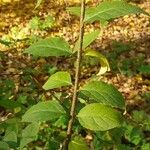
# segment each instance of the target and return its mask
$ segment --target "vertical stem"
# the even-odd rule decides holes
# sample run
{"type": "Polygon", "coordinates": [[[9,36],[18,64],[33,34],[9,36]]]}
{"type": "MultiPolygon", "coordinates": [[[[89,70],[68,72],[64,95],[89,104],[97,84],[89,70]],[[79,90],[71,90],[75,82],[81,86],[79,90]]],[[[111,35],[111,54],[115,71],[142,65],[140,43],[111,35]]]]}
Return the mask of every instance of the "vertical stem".
{"type": "Polygon", "coordinates": [[[73,95],[71,108],[70,113],[70,119],[68,124],[67,133],[67,137],[65,141],[64,140],[63,150],[68,150],[68,145],[72,135],[72,131],[73,125],[75,118],[75,113],[76,105],[78,100],[77,96],[77,92],[79,87],[79,81],[80,71],[80,67],[82,52],[83,39],[84,33],[84,24],[85,8],[85,0],[81,0],[81,7],[80,22],[80,26],[79,41],[79,48],[77,52],[77,58],[76,62],[77,62],[76,64],[75,77],[74,90],[73,95]]]}

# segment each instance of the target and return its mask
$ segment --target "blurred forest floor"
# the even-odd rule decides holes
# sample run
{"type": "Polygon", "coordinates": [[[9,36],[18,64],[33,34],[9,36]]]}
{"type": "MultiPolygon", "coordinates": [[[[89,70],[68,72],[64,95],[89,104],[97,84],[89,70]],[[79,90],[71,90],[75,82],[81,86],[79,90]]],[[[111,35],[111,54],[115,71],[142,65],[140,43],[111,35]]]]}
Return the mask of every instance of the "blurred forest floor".
{"type": "MultiPolygon", "coordinates": [[[[37,37],[60,36],[62,37],[72,45],[77,40],[79,32],[79,18],[70,15],[65,9],[66,6],[78,6],[80,2],[71,0],[67,1],[54,1],[46,0],[35,10],[36,0],[19,0],[21,1],[0,0],[0,35],[1,39],[12,42],[10,46],[5,46],[0,43],[0,77],[1,81],[8,79],[14,80],[15,85],[14,96],[21,93],[26,93],[35,94],[29,92],[33,82],[44,83],[48,76],[40,69],[48,63],[50,65],[57,64],[58,68],[63,69],[67,68],[72,69],[72,64],[70,63],[70,59],[64,60],[63,59],[57,60],[50,58],[42,59],[44,58],[37,59],[33,59],[29,56],[23,54],[23,50],[29,45],[25,40],[32,37],[32,39],[37,37]],[[50,15],[55,18],[55,23],[54,27],[46,30],[34,29],[34,30],[30,28],[30,20],[37,15],[41,20],[50,15]],[[34,77],[29,76],[30,72],[34,77]],[[28,77],[25,73],[29,73],[28,77]],[[33,72],[39,72],[36,74],[33,72]]],[[[142,15],[135,15],[127,16],[117,19],[110,23],[104,30],[103,37],[98,37],[91,47],[97,49],[108,57],[109,62],[117,66],[113,66],[111,71],[102,77],[102,80],[112,83],[124,94],[130,109],[144,110],[148,113],[150,113],[150,107],[147,105],[150,104],[150,74],[144,73],[138,69],[142,66],[150,63],[150,22],[149,17],[142,15]],[[120,54],[117,50],[117,46],[120,46],[123,52],[120,54]],[[113,61],[113,54],[116,52],[118,55],[113,61]]],[[[85,80],[89,77],[98,72],[98,66],[92,69],[87,67],[83,67],[82,70],[81,80],[85,80]]],[[[133,3],[150,13],[150,0],[143,0],[133,3]]],[[[85,32],[92,31],[100,28],[99,22],[85,26],[85,32]]],[[[97,1],[93,3],[89,1],[86,5],[96,5],[97,1]]]]}

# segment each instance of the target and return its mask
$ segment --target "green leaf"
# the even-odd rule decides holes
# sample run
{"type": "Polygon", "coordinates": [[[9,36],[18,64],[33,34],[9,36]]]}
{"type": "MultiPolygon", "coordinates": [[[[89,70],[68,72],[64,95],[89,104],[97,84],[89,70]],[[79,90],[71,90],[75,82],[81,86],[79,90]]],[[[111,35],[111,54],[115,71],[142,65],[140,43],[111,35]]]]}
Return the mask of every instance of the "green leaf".
{"type": "Polygon", "coordinates": [[[99,59],[101,66],[101,67],[97,75],[101,75],[108,71],[110,71],[110,67],[106,57],[97,51],[93,50],[88,50],[85,54],[85,55],[90,56],[97,57],[99,59]]]}
{"type": "Polygon", "coordinates": [[[14,150],[17,146],[17,141],[18,127],[18,119],[17,121],[14,117],[13,119],[8,119],[5,123],[7,128],[6,129],[5,134],[3,140],[8,143],[10,148],[14,148],[14,150]]]}
{"type": "Polygon", "coordinates": [[[20,147],[21,149],[29,143],[36,140],[38,135],[40,124],[36,122],[34,122],[30,124],[22,131],[22,138],[20,143],[20,147]]]}
{"type": "Polygon", "coordinates": [[[142,146],[141,150],[149,150],[150,148],[150,143],[144,143],[142,146]]]}
{"type": "Polygon", "coordinates": [[[149,15],[149,14],[145,12],[145,11],[138,7],[134,5],[128,4],[127,2],[123,1],[106,1],[104,2],[103,2],[95,8],[96,7],[92,8],[88,8],[86,11],[85,18],[85,22],[93,22],[97,20],[108,20],[116,18],[127,15],[141,13],[148,15],[149,15]]]}
{"type": "Polygon", "coordinates": [[[71,78],[70,74],[67,72],[63,71],[59,71],[59,72],[54,73],[56,74],[51,75],[47,81],[43,86],[43,89],[47,90],[57,88],[61,88],[59,87],[65,86],[72,85],[71,78]]]}
{"type": "Polygon", "coordinates": [[[44,148],[42,149],[49,150],[58,150],[60,147],[60,140],[59,143],[56,139],[52,138],[48,141],[46,142],[48,143],[46,143],[44,148]]]}
{"type": "Polygon", "coordinates": [[[131,150],[131,146],[130,148],[127,144],[116,144],[116,150],[131,150]]]}
{"type": "Polygon", "coordinates": [[[28,53],[31,54],[35,56],[39,56],[43,57],[54,56],[58,57],[61,56],[67,56],[72,54],[72,50],[70,48],[68,43],[62,39],[57,37],[53,37],[55,38],[49,38],[40,40],[32,45],[24,51],[26,52],[24,53],[28,53]]]}
{"type": "Polygon", "coordinates": [[[16,147],[17,145],[17,134],[13,131],[9,131],[11,132],[7,132],[5,135],[3,140],[9,144],[11,148],[12,147],[16,147]]]}
{"type": "Polygon", "coordinates": [[[67,127],[68,119],[66,115],[62,115],[53,125],[59,128],[65,129],[67,127]]]}
{"type": "Polygon", "coordinates": [[[68,7],[67,10],[68,11],[72,14],[78,16],[80,16],[80,7],[68,7]]]}
{"type": "Polygon", "coordinates": [[[148,115],[144,112],[146,111],[138,111],[136,110],[132,112],[134,114],[132,116],[133,120],[139,123],[143,123],[145,119],[146,121],[148,119],[148,115]]]}
{"type": "Polygon", "coordinates": [[[6,142],[0,141],[0,150],[10,150],[9,146],[6,142]]]}
{"type": "Polygon", "coordinates": [[[145,131],[150,131],[150,114],[149,116],[146,112],[145,114],[145,111],[135,111],[137,110],[133,111],[133,115],[132,116],[133,120],[139,124],[143,124],[142,125],[145,131]]]}
{"type": "Polygon", "coordinates": [[[22,107],[22,105],[18,102],[13,100],[3,99],[1,100],[0,101],[0,106],[8,109],[13,109],[18,107],[22,107]]]}
{"type": "MultiPolygon", "coordinates": [[[[84,35],[83,40],[83,49],[84,49],[90,45],[98,36],[100,33],[100,32],[101,31],[98,30],[94,31],[90,33],[84,35]]],[[[78,40],[75,45],[74,50],[75,51],[77,51],[79,48],[79,40],[78,40]]]]}
{"type": "Polygon", "coordinates": [[[5,134],[10,133],[8,132],[14,131],[17,135],[18,131],[18,127],[20,120],[21,119],[13,118],[12,119],[8,119],[3,123],[5,123],[7,128],[5,134]]]}
{"type": "Polygon", "coordinates": [[[77,136],[75,137],[74,138],[74,139],[70,141],[69,146],[69,150],[89,150],[89,149],[86,142],[84,141],[82,137],[77,136]]]}
{"type": "Polygon", "coordinates": [[[42,121],[49,121],[47,120],[51,121],[58,118],[62,115],[65,114],[65,110],[63,108],[57,101],[53,100],[51,101],[49,101],[41,102],[33,106],[23,115],[22,120],[24,122],[33,122],[37,121],[35,122],[42,121]]]}
{"type": "Polygon", "coordinates": [[[123,121],[121,114],[117,111],[110,107],[99,103],[94,103],[86,106],[82,109],[80,111],[78,115],[77,116],[79,121],[82,126],[88,129],[96,131],[104,131],[117,127],[121,126],[121,125],[123,121]]]}
{"type": "MultiPolygon", "coordinates": [[[[123,1],[106,1],[101,3],[96,7],[86,9],[85,14],[85,22],[93,22],[97,20],[103,21],[103,20],[107,21],[108,20],[117,18],[123,16],[133,14],[143,13],[144,14],[150,16],[150,14],[149,14],[140,8],[134,5],[128,4],[127,2],[123,1]]],[[[70,7],[66,9],[72,14],[75,15],[80,16],[80,7],[70,7]]]]}
{"type": "Polygon", "coordinates": [[[101,81],[93,81],[88,83],[84,86],[80,90],[83,95],[87,96],[88,99],[93,101],[102,103],[106,105],[110,105],[110,106],[119,108],[124,109],[125,107],[125,103],[124,99],[122,95],[114,86],[101,81]]]}
{"type": "Polygon", "coordinates": [[[144,136],[141,130],[137,127],[135,127],[131,125],[127,124],[126,126],[125,137],[128,141],[136,145],[140,144],[142,141],[144,137],[144,136]]]}
{"type": "Polygon", "coordinates": [[[101,29],[101,30],[107,26],[109,22],[106,20],[101,19],[100,21],[101,29]]]}

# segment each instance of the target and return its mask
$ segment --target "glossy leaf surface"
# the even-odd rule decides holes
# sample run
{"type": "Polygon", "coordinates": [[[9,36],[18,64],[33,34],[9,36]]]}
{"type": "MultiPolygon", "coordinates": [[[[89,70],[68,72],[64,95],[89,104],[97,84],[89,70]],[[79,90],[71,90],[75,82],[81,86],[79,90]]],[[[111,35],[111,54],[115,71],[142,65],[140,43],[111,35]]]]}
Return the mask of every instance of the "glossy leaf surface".
{"type": "Polygon", "coordinates": [[[61,72],[57,72],[51,76],[49,78],[45,84],[43,85],[43,89],[47,90],[57,88],[59,88],[63,86],[67,86],[72,85],[71,78],[70,74],[69,73],[64,71],[59,71],[61,72]]]}
{"type": "Polygon", "coordinates": [[[102,103],[106,105],[123,109],[125,108],[125,103],[124,99],[122,95],[114,86],[101,81],[93,81],[88,83],[80,89],[80,92],[86,96],[89,101],[93,101],[102,103]]]}
{"type": "Polygon", "coordinates": [[[29,143],[35,140],[36,140],[36,139],[38,135],[39,127],[40,127],[39,123],[35,122],[34,122],[30,124],[22,131],[22,138],[20,144],[20,148],[22,148],[28,144],[29,143]]]}
{"type": "Polygon", "coordinates": [[[23,122],[33,122],[46,121],[50,120],[49,121],[59,118],[61,115],[65,114],[65,110],[63,108],[57,101],[53,100],[51,101],[49,101],[41,102],[33,106],[28,110],[27,111],[23,116],[22,119],[23,122]]]}
{"type": "MultiPolygon", "coordinates": [[[[98,36],[100,33],[100,32],[101,31],[97,30],[95,31],[94,31],[84,35],[83,40],[83,49],[84,49],[90,45],[98,36]]],[[[75,51],[77,51],[79,48],[79,40],[78,40],[75,45],[74,50],[75,51]]]]}
{"type": "Polygon", "coordinates": [[[68,56],[72,54],[72,50],[70,48],[68,43],[61,38],[55,37],[53,38],[49,38],[40,40],[37,42],[33,44],[28,48],[25,51],[25,53],[27,53],[31,54],[35,56],[39,56],[43,57],[54,56],[58,57],[61,56],[68,56]]]}
{"type": "Polygon", "coordinates": [[[82,126],[88,129],[96,131],[104,131],[117,127],[121,126],[121,125],[123,121],[121,114],[117,111],[110,107],[99,103],[92,103],[94,104],[90,104],[81,109],[78,115],[77,116],[79,121],[82,126]]]}

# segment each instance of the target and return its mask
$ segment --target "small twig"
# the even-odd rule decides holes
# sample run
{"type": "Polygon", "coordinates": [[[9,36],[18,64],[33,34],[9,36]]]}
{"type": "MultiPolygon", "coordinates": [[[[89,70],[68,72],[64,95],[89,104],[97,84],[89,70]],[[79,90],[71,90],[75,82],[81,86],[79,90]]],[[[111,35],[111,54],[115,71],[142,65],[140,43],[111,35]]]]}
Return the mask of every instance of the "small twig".
{"type": "Polygon", "coordinates": [[[75,118],[75,112],[77,101],[78,100],[77,97],[77,93],[79,86],[79,81],[80,71],[80,67],[82,52],[84,31],[84,24],[85,8],[85,0],[82,0],[81,3],[81,7],[80,22],[80,26],[79,41],[80,43],[79,48],[77,54],[77,59],[75,74],[75,78],[74,89],[73,93],[72,104],[70,112],[70,119],[68,125],[67,132],[67,136],[63,144],[63,150],[68,150],[68,146],[72,135],[72,131],[73,125],[75,118]]]}

